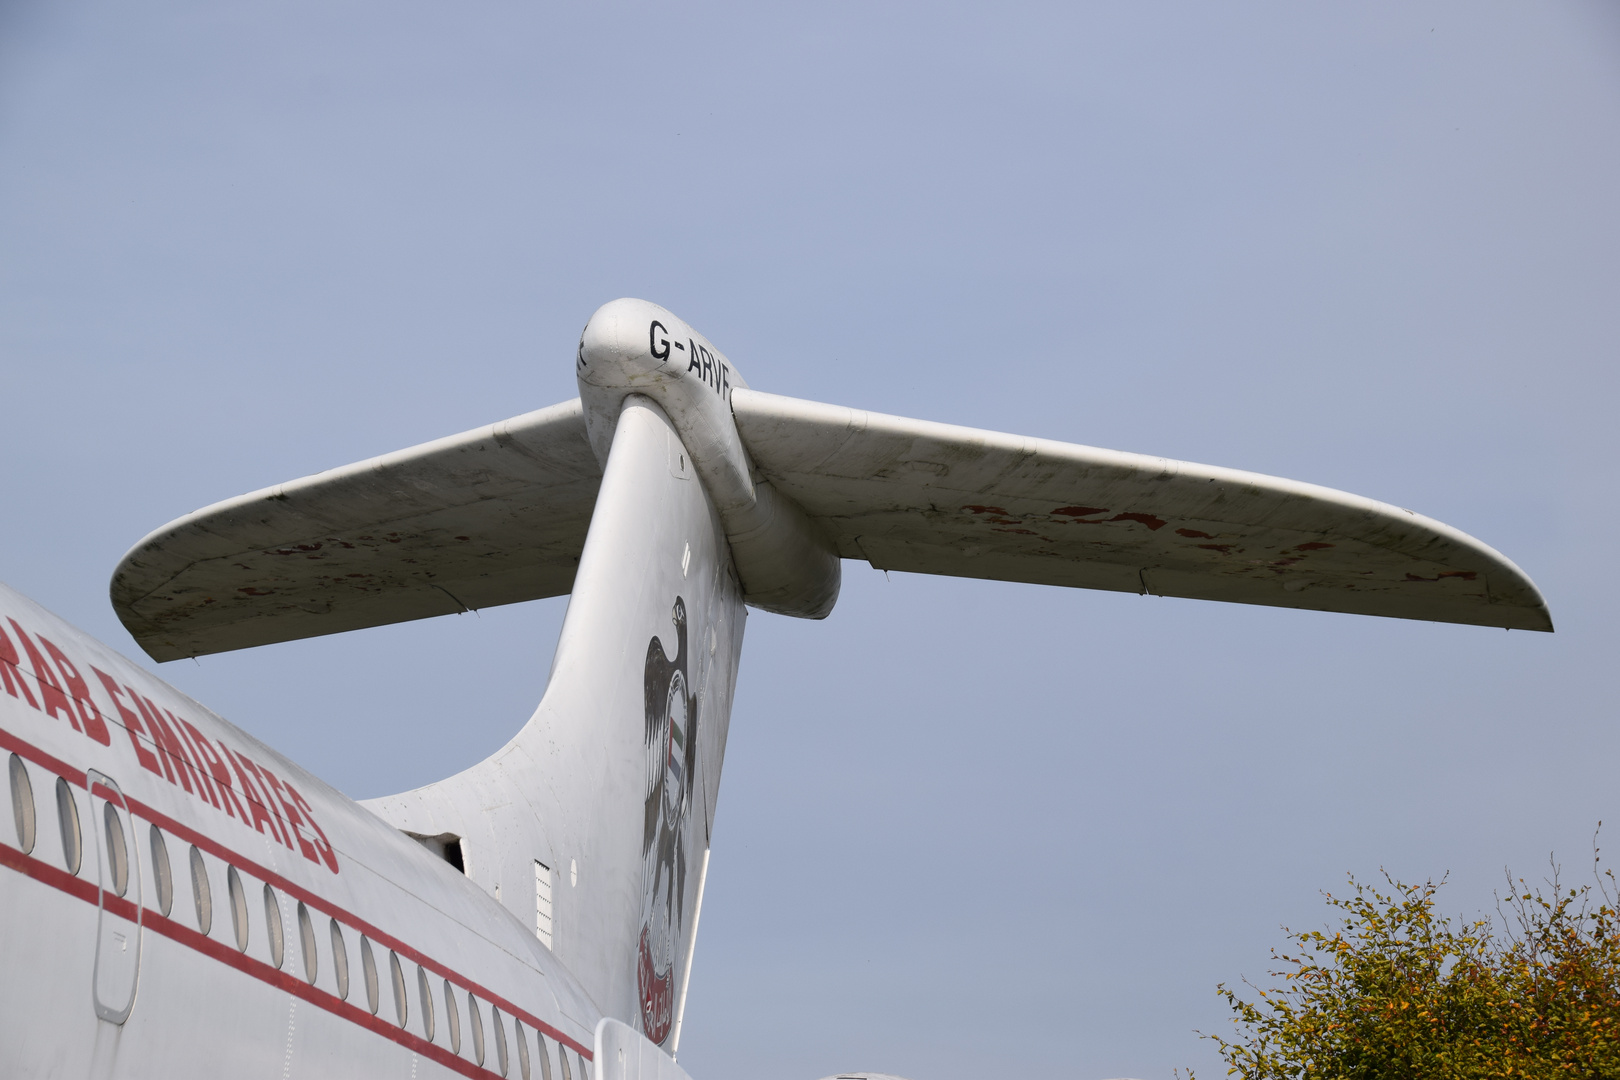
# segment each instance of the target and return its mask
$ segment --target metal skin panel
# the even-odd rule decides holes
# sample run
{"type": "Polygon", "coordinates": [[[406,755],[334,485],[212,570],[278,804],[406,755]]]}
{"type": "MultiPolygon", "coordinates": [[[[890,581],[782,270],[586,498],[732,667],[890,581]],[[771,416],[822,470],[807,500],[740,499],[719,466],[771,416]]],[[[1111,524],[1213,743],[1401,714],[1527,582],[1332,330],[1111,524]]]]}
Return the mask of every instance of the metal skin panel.
{"type": "Polygon", "coordinates": [[[536,1032],[590,1056],[600,1011],[577,979],[488,893],[374,815],[174,689],[9,589],[0,586],[0,756],[17,755],[28,775],[36,811],[34,844],[26,854],[11,820],[0,821],[0,972],[0,1038],[8,1076],[260,1075],[268,1068],[302,1076],[495,1076],[473,1064],[468,1045],[452,1055],[442,1023],[431,1042],[422,1029],[416,968],[424,965],[436,989],[446,978],[504,1014],[509,1041],[519,1020],[537,1054],[536,1032]],[[116,1023],[121,1004],[95,992],[102,923],[97,909],[131,927],[140,922],[138,980],[126,1020],[116,1023]],[[409,974],[411,1018],[403,1030],[394,1020],[387,988],[377,1017],[366,1006],[358,949],[361,934],[368,936],[385,973],[391,949],[409,974]],[[102,893],[105,795],[121,793],[130,865],[125,897],[102,893]],[[78,820],[82,851],[75,871],[64,860],[55,789],[64,777],[78,820]],[[227,866],[236,867],[248,898],[248,946],[238,952],[227,900],[227,866]],[[212,892],[212,925],[203,935],[193,901],[188,855],[197,845],[212,892]],[[169,913],[161,912],[148,832],[155,823],[164,833],[173,892],[169,913]],[[318,977],[307,982],[298,941],[297,903],[305,903],[318,929],[318,977]],[[262,896],[268,882],[278,902],[286,943],[281,968],[273,966],[262,896]],[[339,997],[328,930],[335,917],[347,935],[348,1000],[339,997]],[[94,780],[92,772],[114,779],[118,790],[94,780]]]}
{"type": "Polygon", "coordinates": [[[598,1024],[595,1035],[596,1059],[599,1064],[595,1080],[690,1080],[689,1076],[672,1057],[664,1053],[632,1027],[610,1018],[605,1018],[598,1024]]]}
{"type": "Polygon", "coordinates": [[[526,726],[505,748],[470,770],[426,787],[364,804],[400,829],[422,836],[460,835],[468,874],[523,920],[535,941],[533,867],[536,860],[556,870],[551,927],[555,954],[578,977],[604,1014],[634,1022],[652,1041],[672,1048],[696,923],[703,861],[709,843],[746,614],[717,512],[694,472],[679,465],[685,447],[664,412],[645,396],[631,395],[618,413],[608,462],[544,698],[526,726]]]}
{"type": "Polygon", "coordinates": [[[600,467],[588,441],[577,399],[453,436],[233,498],[174,521],[141,540],[117,565],[111,586],[113,608],[152,658],[163,661],[569,593],[600,479],[600,467]]]}
{"type": "Polygon", "coordinates": [[[1530,579],[1504,556],[1458,530],[1404,509],[1315,485],[1229,469],[897,417],[740,389],[731,396],[738,429],[760,475],[799,505],[833,538],[844,558],[861,558],[882,569],[1037,583],[1532,630],[1552,630],[1547,605],[1530,579]]]}

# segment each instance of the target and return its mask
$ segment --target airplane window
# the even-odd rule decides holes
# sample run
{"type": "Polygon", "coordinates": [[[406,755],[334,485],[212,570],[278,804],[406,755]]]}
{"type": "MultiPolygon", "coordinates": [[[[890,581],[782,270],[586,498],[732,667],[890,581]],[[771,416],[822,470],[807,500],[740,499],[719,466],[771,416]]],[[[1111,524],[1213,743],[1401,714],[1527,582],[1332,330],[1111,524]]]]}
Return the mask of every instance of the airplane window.
{"type": "Polygon", "coordinates": [[[572,1080],[572,1076],[567,1054],[567,1049],[560,1041],[558,1044],[558,1060],[561,1067],[561,1080],[572,1080]]]}
{"type": "Polygon", "coordinates": [[[267,882],[263,887],[263,894],[271,960],[273,965],[279,970],[284,964],[284,934],[279,899],[271,886],[267,882]]]}
{"type": "Polygon", "coordinates": [[[230,926],[237,931],[237,952],[246,952],[248,948],[248,894],[241,889],[241,875],[234,866],[226,866],[225,871],[225,891],[230,897],[230,926]]]}
{"type": "Polygon", "coordinates": [[[56,799],[65,866],[70,874],[77,874],[80,867],[82,852],[81,834],[76,804],[69,785],[64,778],[58,777],[56,784],[56,799]]]}
{"type": "Polygon", "coordinates": [[[194,844],[190,849],[190,866],[194,899],[199,930],[205,936],[210,933],[212,916],[211,893],[205,862],[199,849],[194,844]]]}
{"type": "Polygon", "coordinates": [[[333,965],[338,997],[346,1001],[349,989],[349,969],[345,942],[342,930],[338,922],[335,918],[330,921],[330,933],[333,958],[333,965]]]}
{"type": "Polygon", "coordinates": [[[444,1003],[448,1029],[450,1048],[455,1055],[460,1053],[460,1026],[455,991],[451,984],[446,979],[443,985],[444,1003]]]}
{"type": "Polygon", "coordinates": [[[485,1054],[484,1035],[481,1016],[476,998],[469,991],[468,998],[469,1027],[471,1031],[475,1063],[481,1066],[484,1062],[485,1054]]]}
{"type": "Polygon", "coordinates": [[[228,894],[237,948],[242,952],[246,951],[248,944],[249,923],[245,894],[238,872],[234,866],[228,866],[227,878],[228,894]]]}
{"type": "Polygon", "coordinates": [[[300,901],[297,908],[297,916],[305,980],[311,985],[315,983],[318,971],[318,954],[316,937],[311,918],[304,902],[300,901]]]}
{"type": "Polygon", "coordinates": [[[545,1036],[537,1032],[537,1046],[542,1080],[553,1080],[549,1047],[545,1036]]]}
{"type": "Polygon", "coordinates": [[[112,891],[121,897],[127,892],[129,872],[128,852],[121,818],[115,805],[107,801],[104,806],[104,833],[108,857],[112,891]]]}
{"type": "Polygon", "coordinates": [[[171,912],[173,900],[173,885],[171,868],[164,838],[160,829],[155,825],[151,825],[149,831],[152,866],[159,910],[166,918],[171,912]]]}
{"type": "Polygon", "coordinates": [[[397,1020],[400,1027],[405,1027],[408,1017],[408,1003],[406,991],[406,984],[399,958],[395,952],[390,950],[390,965],[391,977],[397,1020]]]}
{"type": "Polygon", "coordinates": [[[362,934],[360,948],[364,980],[367,994],[368,1008],[373,1015],[377,1014],[379,1007],[379,983],[375,962],[369,940],[362,934]]]}
{"type": "Polygon", "coordinates": [[[19,756],[13,752],[10,757],[9,767],[11,791],[18,845],[21,852],[27,854],[33,850],[35,839],[35,805],[31,782],[26,766],[19,756]]]}
{"type": "Polygon", "coordinates": [[[515,1035],[515,1040],[520,1068],[520,1073],[522,1080],[530,1080],[530,1057],[528,1049],[526,1033],[520,1021],[514,1021],[515,1035]]]}
{"type": "Polygon", "coordinates": [[[492,1033],[494,1037],[496,1052],[496,1059],[500,1075],[505,1076],[508,1071],[508,1049],[500,1009],[492,1007],[492,1033]]]}
{"type": "Polygon", "coordinates": [[[434,1038],[434,1014],[432,993],[427,971],[418,964],[418,973],[419,995],[422,1005],[422,1023],[424,1036],[430,1043],[434,1038]]]}

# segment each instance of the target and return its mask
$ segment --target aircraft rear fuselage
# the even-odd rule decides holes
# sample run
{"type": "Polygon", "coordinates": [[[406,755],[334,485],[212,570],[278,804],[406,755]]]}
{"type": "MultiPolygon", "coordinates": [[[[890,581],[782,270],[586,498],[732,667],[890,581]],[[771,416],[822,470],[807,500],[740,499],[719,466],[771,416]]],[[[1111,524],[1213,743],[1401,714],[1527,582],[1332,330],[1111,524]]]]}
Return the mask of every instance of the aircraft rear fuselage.
{"type": "Polygon", "coordinates": [[[434,1063],[454,1074],[564,1077],[587,1070],[598,1011],[532,930],[453,868],[366,810],[206,709],[8,589],[0,588],[0,749],[7,758],[15,831],[0,843],[0,904],[8,925],[0,940],[0,969],[8,972],[0,1023],[11,1075],[204,1075],[226,1062],[255,1061],[334,1075],[408,1074],[414,1063],[434,1063]]]}

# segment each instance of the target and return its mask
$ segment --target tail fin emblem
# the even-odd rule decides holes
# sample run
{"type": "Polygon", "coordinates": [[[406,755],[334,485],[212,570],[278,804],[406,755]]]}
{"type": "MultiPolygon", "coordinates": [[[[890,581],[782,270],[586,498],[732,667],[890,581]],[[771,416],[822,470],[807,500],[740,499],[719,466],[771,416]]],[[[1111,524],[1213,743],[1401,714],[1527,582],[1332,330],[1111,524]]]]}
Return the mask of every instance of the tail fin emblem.
{"type": "Polygon", "coordinates": [[[661,1044],[670,1032],[674,1000],[674,957],[680,933],[686,873],[685,830],[695,766],[697,711],[687,672],[688,632],[685,601],[677,596],[671,614],[676,636],[676,656],[671,661],[656,635],[649,640],[644,674],[647,766],[643,860],[642,923],[637,952],[637,985],[644,1032],[650,1041],[661,1044]]]}

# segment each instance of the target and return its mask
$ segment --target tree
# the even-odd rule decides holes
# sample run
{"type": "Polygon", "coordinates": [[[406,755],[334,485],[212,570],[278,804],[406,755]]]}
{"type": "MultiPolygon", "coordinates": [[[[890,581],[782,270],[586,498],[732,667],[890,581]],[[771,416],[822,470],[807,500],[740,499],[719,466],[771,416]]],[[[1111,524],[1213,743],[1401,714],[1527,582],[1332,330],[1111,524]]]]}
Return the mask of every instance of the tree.
{"type": "Polygon", "coordinates": [[[1351,879],[1345,896],[1324,895],[1340,916],[1337,929],[1290,934],[1286,953],[1272,952],[1274,986],[1266,989],[1244,981],[1259,997],[1249,1002],[1222,983],[1217,989],[1234,1011],[1235,1039],[1213,1035],[1231,1075],[1248,1080],[1374,1080],[1508,1078],[1620,1078],[1620,930],[1613,873],[1596,873],[1596,886],[1562,889],[1555,864],[1545,893],[1508,874],[1508,900],[1498,901],[1496,918],[1454,922],[1434,910],[1438,884],[1406,885],[1385,874],[1388,893],[1351,879]]]}

